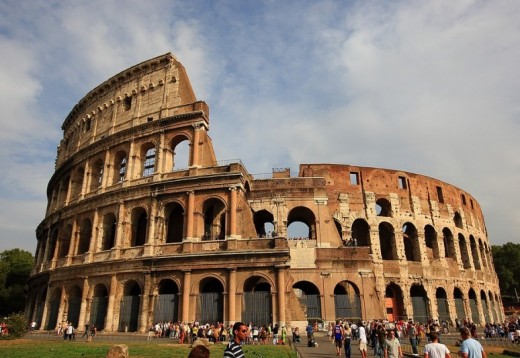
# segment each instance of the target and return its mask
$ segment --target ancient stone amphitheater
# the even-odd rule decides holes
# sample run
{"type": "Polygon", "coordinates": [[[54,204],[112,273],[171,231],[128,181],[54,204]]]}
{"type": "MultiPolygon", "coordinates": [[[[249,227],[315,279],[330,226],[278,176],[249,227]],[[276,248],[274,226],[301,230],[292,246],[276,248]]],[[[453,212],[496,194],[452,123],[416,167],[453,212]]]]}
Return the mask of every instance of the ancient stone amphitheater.
{"type": "Polygon", "coordinates": [[[86,321],[107,332],[143,332],[156,321],[276,323],[291,326],[342,319],[413,319],[424,322],[429,319],[452,320],[465,317],[479,324],[503,319],[503,310],[484,220],[479,204],[468,192],[436,179],[404,171],[335,164],[301,164],[297,174],[291,174],[289,169],[274,169],[267,175],[251,175],[240,160],[217,161],[208,132],[210,125],[208,104],[197,100],[184,68],[170,52],[134,66],[105,81],[82,98],[63,122],[63,138],[58,146],[55,171],[47,187],[48,204],[45,217],[37,229],[36,265],[30,279],[26,315],[40,329],[53,329],[64,320],[82,328],[86,321]],[[290,238],[290,226],[299,224],[305,234],[290,238]]]}

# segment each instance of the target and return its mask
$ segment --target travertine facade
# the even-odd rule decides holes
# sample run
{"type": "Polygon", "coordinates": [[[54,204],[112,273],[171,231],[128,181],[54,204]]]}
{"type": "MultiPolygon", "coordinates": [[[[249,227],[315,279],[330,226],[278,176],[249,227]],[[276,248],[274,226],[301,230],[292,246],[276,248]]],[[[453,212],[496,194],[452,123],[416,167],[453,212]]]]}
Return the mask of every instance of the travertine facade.
{"type": "Polygon", "coordinates": [[[502,320],[503,312],[484,221],[479,204],[469,193],[436,179],[402,171],[331,164],[302,164],[297,177],[284,170],[274,170],[269,176],[251,175],[239,160],[217,162],[208,132],[210,123],[207,103],[197,101],[183,66],[169,53],[123,71],[88,93],[73,109],[62,125],[64,136],[58,148],[55,172],[48,185],[48,210],[37,231],[36,265],[30,281],[26,315],[42,329],[53,329],[64,319],[82,328],[87,321],[106,331],[145,331],[152,322],[162,320],[214,322],[252,321],[258,324],[272,322],[296,326],[314,320],[389,318],[393,319],[412,317],[423,322],[430,318],[449,319],[466,316],[478,323],[502,320]],[[288,239],[288,227],[297,221],[308,227],[308,237],[288,239]],[[186,163],[178,163],[181,150],[187,153],[186,163]]]}

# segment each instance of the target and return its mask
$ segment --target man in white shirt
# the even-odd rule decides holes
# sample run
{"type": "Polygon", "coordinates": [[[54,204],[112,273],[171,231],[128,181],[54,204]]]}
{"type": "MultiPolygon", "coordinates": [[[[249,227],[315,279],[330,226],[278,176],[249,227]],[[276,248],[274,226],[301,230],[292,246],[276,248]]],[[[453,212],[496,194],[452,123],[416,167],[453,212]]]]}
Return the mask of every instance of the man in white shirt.
{"type": "Polygon", "coordinates": [[[449,349],[443,344],[438,342],[439,338],[437,332],[430,332],[430,339],[432,342],[425,345],[424,350],[424,358],[452,358],[449,349]]]}
{"type": "Polygon", "coordinates": [[[362,358],[366,358],[367,352],[367,340],[365,327],[363,326],[362,321],[358,322],[358,330],[359,344],[359,348],[361,355],[362,358]]]}

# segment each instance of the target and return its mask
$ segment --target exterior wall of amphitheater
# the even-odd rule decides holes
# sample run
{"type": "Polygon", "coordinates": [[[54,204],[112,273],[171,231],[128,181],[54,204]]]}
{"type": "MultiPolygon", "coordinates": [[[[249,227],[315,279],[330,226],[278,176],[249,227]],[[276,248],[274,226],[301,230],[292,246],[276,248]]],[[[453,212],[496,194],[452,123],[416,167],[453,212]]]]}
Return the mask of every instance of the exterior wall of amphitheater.
{"type": "Polygon", "coordinates": [[[58,148],[55,172],[49,182],[47,214],[37,229],[36,265],[29,281],[29,297],[25,314],[42,329],[54,329],[61,321],[70,321],[81,328],[87,321],[105,331],[146,331],[151,323],[160,320],[215,322],[253,321],[257,324],[274,323],[293,326],[316,320],[331,321],[338,318],[361,319],[451,320],[466,317],[480,324],[503,320],[503,310],[483,216],[478,201],[465,191],[436,179],[404,171],[331,164],[302,164],[296,177],[287,170],[275,170],[269,175],[251,175],[239,160],[217,161],[208,132],[210,123],[208,104],[197,100],[184,69],[172,54],[165,54],[127,69],[93,89],[75,106],[62,125],[64,136],[58,148]],[[288,228],[296,222],[308,227],[308,235],[291,239],[288,228]],[[186,154],[186,163],[179,163],[183,150],[186,154]]]}

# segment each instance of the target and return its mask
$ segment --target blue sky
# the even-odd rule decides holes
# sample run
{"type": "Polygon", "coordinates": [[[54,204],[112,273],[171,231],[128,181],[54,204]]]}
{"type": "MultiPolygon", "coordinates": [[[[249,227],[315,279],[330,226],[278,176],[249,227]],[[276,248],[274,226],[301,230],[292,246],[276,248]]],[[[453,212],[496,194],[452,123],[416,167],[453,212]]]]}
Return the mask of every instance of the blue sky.
{"type": "Polygon", "coordinates": [[[520,242],[520,139],[520,1],[307,1],[303,0],[199,1],[74,1],[0,0],[0,167],[0,251],[17,247],[34,252],[36,247],[35,229],[45,215],[47,183],[53,173],[56,147],[62,137],[61,124],[74,105],[95,86],[132,65],[170,51],[184,64],[198,98],[209,103],[211,116],[210,134],[219,160],[240,158],[251,173],[270,172],[272,167],[288,167],[297,172],[299,163],[336,163],[399,169],[435,177],[470,192],[482,206],[491,243],[520,242]]]}

